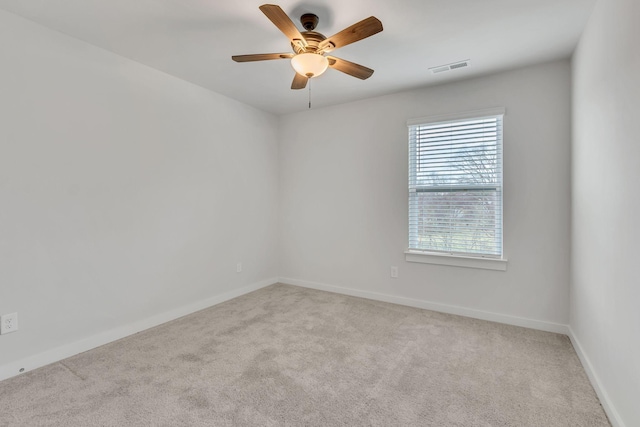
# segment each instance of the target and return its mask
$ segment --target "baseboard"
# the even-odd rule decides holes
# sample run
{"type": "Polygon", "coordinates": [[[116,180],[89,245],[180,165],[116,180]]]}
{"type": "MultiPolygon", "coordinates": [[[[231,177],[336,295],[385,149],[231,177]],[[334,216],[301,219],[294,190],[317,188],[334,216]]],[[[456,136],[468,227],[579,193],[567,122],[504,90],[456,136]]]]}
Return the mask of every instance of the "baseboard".
{"type": "Polygon", "coordinates": [[[569,333],[568,335],[579,358],[596,393],[613,427],[625,427],[625,424],[622,420],[618,412],[615,408],[608,394],[604,388],[591,362],[573,331],[573,330],[569,325],[569,333]]]}
{"type": "Polygon", "coordinates": [[[91,336],[23,359],[0,366],[0,381],[64,359],[125,337],[176,319],[254,291],[279,282],[276,277],[258,282],[184,306],[126,325],[91,336]]]}
{"type": "Polygon", "coordinates": [[[280,283],[337,293],[352,296],[419,308],[495,322],[568,335],[569,331],[568,325],[561,324],[537,320],[489,312],[422,300],[396,296],[374,292],[359,290],[337,286],[290,278],[280,277],[280,283]]]}

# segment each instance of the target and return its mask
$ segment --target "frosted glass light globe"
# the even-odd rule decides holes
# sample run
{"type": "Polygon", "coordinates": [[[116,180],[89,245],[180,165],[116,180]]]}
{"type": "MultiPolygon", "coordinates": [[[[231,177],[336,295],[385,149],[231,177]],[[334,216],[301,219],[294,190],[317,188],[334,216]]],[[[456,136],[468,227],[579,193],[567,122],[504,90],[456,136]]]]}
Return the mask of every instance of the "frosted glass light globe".
{"type": "Polygon", "coordinates": [[[302,53],[295,56],[291,59],[291,63],[295,71],[299,74],[310,78],[318,76],[325,72],[328,66],[328,59],[322,55],[314,53],[302,53]]]}

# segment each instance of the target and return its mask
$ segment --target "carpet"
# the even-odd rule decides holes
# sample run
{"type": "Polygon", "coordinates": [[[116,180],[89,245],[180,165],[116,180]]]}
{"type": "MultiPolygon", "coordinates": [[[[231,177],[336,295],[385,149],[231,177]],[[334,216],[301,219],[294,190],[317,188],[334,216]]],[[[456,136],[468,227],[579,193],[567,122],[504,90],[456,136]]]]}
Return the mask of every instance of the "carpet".
{"type": "Polygon", "coordinates": [[[5,381],[0,382],[0,426],[380,426],[610,426],[607,419],[570,342],[566,336],[370,300],[277,284],[5,381]]]}

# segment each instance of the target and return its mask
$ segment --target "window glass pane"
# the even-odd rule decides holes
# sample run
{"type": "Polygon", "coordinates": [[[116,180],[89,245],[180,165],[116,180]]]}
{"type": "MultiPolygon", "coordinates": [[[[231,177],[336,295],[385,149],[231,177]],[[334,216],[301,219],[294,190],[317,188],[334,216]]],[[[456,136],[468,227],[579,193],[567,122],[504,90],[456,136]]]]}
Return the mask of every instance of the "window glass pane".
{"type": "Polygon", "coordinates": [[[464,254],[502,256],[502,115],[465,120],[431,124],[410,125],[409,193],[409,249],[464,254]]]}

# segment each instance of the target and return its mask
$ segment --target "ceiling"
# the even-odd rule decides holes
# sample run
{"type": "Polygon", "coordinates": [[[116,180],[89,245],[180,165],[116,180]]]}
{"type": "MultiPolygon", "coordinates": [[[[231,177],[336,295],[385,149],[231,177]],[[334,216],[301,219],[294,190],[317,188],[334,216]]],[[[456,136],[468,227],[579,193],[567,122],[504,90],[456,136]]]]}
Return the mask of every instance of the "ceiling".
{"type": "MultiPolygon", "coordinates": [[[[320,17],[317,31],[329,36],[372,14],[382,21],[385,31],[336,51],[332,55],[373,68],[375,72],[371,78],[363,81],[331,69],[321,76],[311,80],[311,94],[314,108],[336,104],[479,75],[570,56],[590,14],[594,0],[326,0],[298,1],[278,0],[279,5],[299,27],[299,16],[310,11],[320,17]],[[471,67],[434,75],[429,72],[429,68],[462,60],[471,60],[471,67]]],[[[265,0],[0,0],[0,8],[154,68],[269,112],[282,115],[308,108],[308,90],[290,90],[294,72],[288,60],[241,63],[232,62],[231,56],[237,54],[291,52],[289,40],[257,9],[265,0]]]]}

